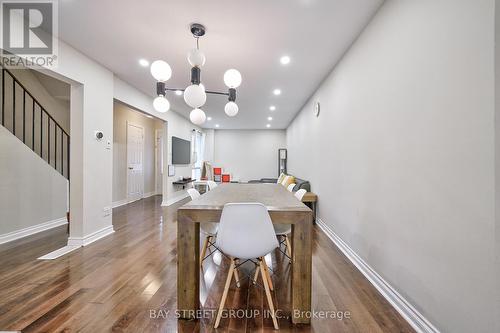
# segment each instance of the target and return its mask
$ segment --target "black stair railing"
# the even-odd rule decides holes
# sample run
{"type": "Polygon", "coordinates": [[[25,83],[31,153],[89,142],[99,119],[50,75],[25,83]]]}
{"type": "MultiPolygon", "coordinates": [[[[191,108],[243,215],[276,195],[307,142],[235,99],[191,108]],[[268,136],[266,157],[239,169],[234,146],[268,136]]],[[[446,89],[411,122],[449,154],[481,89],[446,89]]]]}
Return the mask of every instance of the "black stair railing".
{"type": "Polygon", "coordinates": [[[70,159],[70,137],[67,133],[15,76],[7,68],[2,68],[1,98],[1,124],[50,165],[66,178],[69,179],[70,173],[69,163],[70,159]],[[6,84],[11,84],[11,91],[7,92],[7,88],[6,84]]]}

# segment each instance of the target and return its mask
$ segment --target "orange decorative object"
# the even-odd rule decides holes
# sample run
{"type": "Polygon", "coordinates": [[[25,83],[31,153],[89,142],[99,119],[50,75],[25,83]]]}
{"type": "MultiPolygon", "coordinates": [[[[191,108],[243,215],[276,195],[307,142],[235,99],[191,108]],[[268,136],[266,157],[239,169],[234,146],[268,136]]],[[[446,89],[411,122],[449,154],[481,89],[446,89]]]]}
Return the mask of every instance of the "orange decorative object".
{"type": "Polygon", "coordinates": [[[230,175],[228,174],[223,174],[222,177],[222,181],[223,183],[227,183],[230,182],[230,175]]]}
{"type": "Polygon", "coordinates": [[[214,172],[214,175],[221,175],[222,173],[222,168],[213,168],[214,172]]]}

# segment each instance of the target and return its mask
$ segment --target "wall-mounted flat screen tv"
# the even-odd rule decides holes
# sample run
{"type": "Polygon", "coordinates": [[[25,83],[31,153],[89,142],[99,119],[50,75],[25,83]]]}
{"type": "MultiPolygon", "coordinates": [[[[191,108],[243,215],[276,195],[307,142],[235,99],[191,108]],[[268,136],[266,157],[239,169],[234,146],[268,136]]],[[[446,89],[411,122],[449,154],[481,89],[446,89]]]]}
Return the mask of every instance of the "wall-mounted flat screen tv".
{"type": "Polygon", "coordinates": [[[191,163],[191,142],[174,136],[172,138],[172,164],[177,165],[183,165],[191,163]]]}

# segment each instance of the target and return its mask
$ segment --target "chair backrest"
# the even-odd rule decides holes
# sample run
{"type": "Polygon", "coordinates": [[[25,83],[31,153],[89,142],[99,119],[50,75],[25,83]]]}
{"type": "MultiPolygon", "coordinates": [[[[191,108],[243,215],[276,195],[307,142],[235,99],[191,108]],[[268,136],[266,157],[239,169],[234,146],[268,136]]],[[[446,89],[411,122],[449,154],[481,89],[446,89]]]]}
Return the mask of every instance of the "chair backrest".
{"type": "Polygon", "coordinates": [[[293,192],[293,188],[297,185],[294,183],[290,183],[292,184],[288,185],[287,189],[289,192],[293,192]]]}
{"type": "Polygon", "coordinates": [[[266,207],[260,203],[229,203],[224,206],[221,216],[216,242],[217,247],[224,253],[235,258],[244,259],[252,259],[264,256],[279,246],[279,245],[271,219],[266,207]]]}
{"type": "Polygon", "coordinates": [[[217,187],[218,186],[216,182],[212,181],[208,180],[210,181],[207,181],[207,182],[209,189],[210,190],[211,190],[217,187]]]}
{"type": "Polygon", "coordinates": [[[295,193],[295,197],[299,200],[302,201],[303,196],[304,196],[307,191],[305,189],[301,189],[299,190],[295,193]]]}
{"type": "Polygon", "coordinates": [[[196,189],[192,188],[188,189],[187,191],[191,198],[193,200],[201,196],[201,194],[196,189]]]}

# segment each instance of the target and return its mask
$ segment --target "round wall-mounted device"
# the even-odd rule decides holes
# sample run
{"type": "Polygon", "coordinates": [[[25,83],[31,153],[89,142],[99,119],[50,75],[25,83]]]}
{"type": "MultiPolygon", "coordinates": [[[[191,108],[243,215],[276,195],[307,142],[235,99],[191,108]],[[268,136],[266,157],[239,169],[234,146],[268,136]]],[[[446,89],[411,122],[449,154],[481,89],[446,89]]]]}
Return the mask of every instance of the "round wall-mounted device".
{"type": "Polygon", "coordinates": [[[314,113],[314,115],[317,117],[319,117],[320,111],[320,104],[317,100],[314,104],[314,109],[313,107],[314,113]]]}
{"type": "Polygon", "coordinates": [[[101,140],[104,136],[103,132],[101,131],[95,131],[95,137],[97,140],[101,140]]]}

